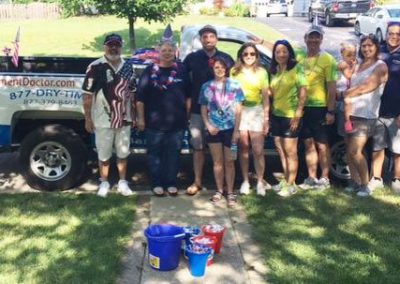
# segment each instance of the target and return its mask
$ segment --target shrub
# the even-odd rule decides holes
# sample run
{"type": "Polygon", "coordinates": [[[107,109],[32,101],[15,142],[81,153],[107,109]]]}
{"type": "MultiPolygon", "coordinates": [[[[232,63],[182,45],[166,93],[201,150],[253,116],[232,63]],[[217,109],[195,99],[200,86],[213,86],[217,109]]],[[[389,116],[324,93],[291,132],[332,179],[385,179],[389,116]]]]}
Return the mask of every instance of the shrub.
{"type": "Polygon", "coordinates": [[[206,15],[210,16],[217,15],[218,13],[218,11],[216,9],[212,8],[201,8],[199,11],[201,16],[202,15],[206,15]]]}
{"type": "Polygon", "coordinates": [[[232,17],[249,17],[250,15],[250,8],[248,5],[241,3],[234,3],[233,5],[228,8],[224,11],[225,16],[232,17]]]}

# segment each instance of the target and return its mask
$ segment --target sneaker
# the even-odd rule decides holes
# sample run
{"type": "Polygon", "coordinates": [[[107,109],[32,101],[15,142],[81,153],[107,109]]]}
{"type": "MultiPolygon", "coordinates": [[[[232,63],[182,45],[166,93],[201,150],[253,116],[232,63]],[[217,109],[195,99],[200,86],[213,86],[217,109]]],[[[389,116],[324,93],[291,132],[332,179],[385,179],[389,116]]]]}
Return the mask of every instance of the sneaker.
{"type": "Polygon", "coordinates": [[[245,195],[251,194],[250,193],[250,183],[247,181],[243,181],[243,183],[241,185],[240,190],[240,194],[245,195]]]}
{"type": "Polygon", "coordinates": [[[286,187],[287,185],[286,180],[282,179],[284,180],[282,180],[277,184],[272,186],[272,190],[276,192],[278,192],[282,190],[282,188],[286,187]]]}
{"type": "Polygon", "coordinates": [[[133,195],[133,193],[131,189],[130,189],[127,181],[125,180],[119,180],[118,184],[117,191],[124,196],[129,196],[133,195]]]}
{"type": "Polygon", "coordinates": [[[296,193],[297,193],[297,187],[294,185],[288,185],[284,187],[278,192],[278,196],[279,195],[283,197],[287,197],[292,195],[296,193]]]}
{"type": "Polygon", "coordinates": [[[367,186],[364,185],[363,187],[361,184],[359,191],[357,192],[357,196],[362,197],[368,197],[372,194],[372,190],[367,186]]]}
{"type": "Polygon", "coordinates": [[[393,179],[391,184],[392,190],[393,190],[395,194],[400,194],[400,178],[397,178],[393,179]]]}
{"type": "Polygon", "coordinates": [[[330,188],[330,182],[328,178],[323,177],[321,178],[317,181],[317,186],[315,187],[319,190],[324,190],[330,188]]]}
{"type": "Polygon", "coordinates": [[[101,197],[106,197],[108,193],[108,192],[110,189],[110,185],[108,181],[102,181],[99,186],[99,191],[98,189],[97,195],[101,197]]]}
{"type": "Polygon", "coordinates": [[[368,184],[368,188],[372,191],[377,190],[375,189],[383,188],[384,186],[384,184],[382,178],[374,177],[372,177],[368,184]]]}
{"type": "Polygon", "coordinates": [[[266,190],[267,190],[271,189],[271,185],[265,181],[261,182],[258,182],[256,187],[257,193],[257,195],[265,196],[266,194],[266,190]]]}
{"type": "Polygon", "coordinates": [[[318,185],[318,180],[310,177],[307,177],[303,182],[303,184],[300,184],[299,187],[304,190],[313,189],[311,188],[316,188],[318,185]]]}
{"type": "Polygon", "coordinates": [[[356,181],[350,180],[348,185],[344,188],[344,192],[345,191],[349,193],[358,192],[360,188],[360,185],[355,182],[356,181]]]}

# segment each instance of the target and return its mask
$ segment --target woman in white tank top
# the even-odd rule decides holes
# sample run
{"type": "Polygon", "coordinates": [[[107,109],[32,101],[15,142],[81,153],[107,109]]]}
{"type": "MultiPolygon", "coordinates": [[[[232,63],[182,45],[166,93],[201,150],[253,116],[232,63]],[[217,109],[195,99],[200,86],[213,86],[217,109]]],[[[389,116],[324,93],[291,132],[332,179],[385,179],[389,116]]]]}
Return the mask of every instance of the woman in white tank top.
{"type": "Polygon", "coordinates": [[[368,187],[369,175],[367,162],[363,154],[363,150],[367,142],[368,138],[372,135],[379,112],[380,101],[384,86],[387,80],[388,72],[386,64],[382,61],[378,59],[379,53],[379,43],[377,39],[373,34],[361,38],[360,43],[359,56],[361,61],[351,79],[351,86],[345,93],[345,100],[350,100],[352,107],[352,115],[351,120],[353,124],[353,131],[349,134],[348,154],[358,173],[361,181],[357,195],[364,197],[371,195],[371,191],[368,187]]]}

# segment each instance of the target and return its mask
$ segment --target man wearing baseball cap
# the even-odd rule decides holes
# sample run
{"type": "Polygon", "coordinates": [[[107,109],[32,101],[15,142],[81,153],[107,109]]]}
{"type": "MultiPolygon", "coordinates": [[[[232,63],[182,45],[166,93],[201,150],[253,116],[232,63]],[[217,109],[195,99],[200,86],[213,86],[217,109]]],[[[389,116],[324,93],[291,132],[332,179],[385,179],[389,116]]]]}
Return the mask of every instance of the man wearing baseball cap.
{"type": "Polygon", "coordinates": [[[230,68],[234,65],[234,61],[231,56],[217,49],[216,46],[218,41],[217,34],[217,30],[212,25],[206,25],[199,30],[200,41],[202,45],[202,49],[191,53],[184,59],[184,64],[190,76],[191,82],[191,97],[189,109],[190,115],[190,123],[189,128],[191,135],[191,144],[193,148],[193,164],[195,179],[192,185],[188,187],[187,194],[192,195],[196,194],[202,188],[202,177],[205,158],[204,153],[204,148],[205,144],[204,139],[204,134],[205,128],[200,113],[200,105],[198,102],[200,90],[201,86],[206,82],[214,78],[212,68],[216,57],[223,58],[226,62],[228,67],[230,68]]]}
{"type": "Polygon", "coordinates": [[[304,110],[303,125],[300,136],[304,141],[305,145],[306,160],[308,171],[308,176],[300,187],[304,189],[326,189],[330,187],[329,175],[329,171],[331,160],[329,145],[329,125],[333,124],[335,119],[335,102],[337,71],[337,66],[336,61],[333,56],[328,53],[321,50],[321,46],[324,33],[321,26],[314,24],[306,31],[304,38],[307,49],[307,53],[305,58],[300,62],[303,64],[308,86],[307,91],[307,97],[304,110]],[[317,175],[318,163],[321,169],[321,177],[319,180],[317,175]]]}
{"type": "Polygon", "coordinates": [[[85,79],[82,87],[85,117],[85,127],[88,132],[95,134],[95,142],[97,150],[99,163],[99,170],[101,183],[97,194],[102,197],[106,197],[110,189],[110,184],[108,180],[110,161],[114,147],[117,157],[117,166],[119,174],[119,180],[117,189],[122,195],[127,196],[132,195],[132,192],[128,185],[126,178],[127,164],[127,158],[130,152],[130,136],[133,117],[134,104],[133,97],[136,88],[135,81],[135,74],[131,65],[121,58],[122,42],[121,36],[113,33],[106,36],[104,40],[104,56],[93,62],[88,66],[85,79]]]}

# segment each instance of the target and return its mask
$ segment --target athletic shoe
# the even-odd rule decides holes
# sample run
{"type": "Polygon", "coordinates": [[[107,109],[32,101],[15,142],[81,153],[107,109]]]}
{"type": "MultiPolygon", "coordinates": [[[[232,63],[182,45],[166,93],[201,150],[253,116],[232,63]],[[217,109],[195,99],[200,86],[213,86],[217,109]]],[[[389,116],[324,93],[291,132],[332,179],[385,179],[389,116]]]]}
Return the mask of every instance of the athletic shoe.
{"type": "Polygon", "coordinates": [[[258,182],[256,187],[257,193],[257,195],[265,196],[266,192],[266,190],[267,190],[271,189],[271,185],[265,181],[261,182],[258,182]]]}
{"type": "Polygon", "coordinates": [[[245,195],[251,194],[250,193],[250,183],[247,181],[243,181],[243,183],[241,185],[240,190],[240,194],[245,195]]]}
{"type": "Polygon", "coordinates": [[[299,187],[304,190],[312,189],[317,187],[318,185],[318,180],[310,177],[307,177],[303,182],[303,184],[300,184],[299,187]]]}
{"type": "Polygon", "coordinates": [[[127,181],[125,180],[119,180],[117,190],[121,195],[125,196],[129,196],[133,195],[133,193],[131,189],[130,189],[127,181]]]}
{"type": "Polygon", "coordinates": [[[364,185],[363,187],[361,184],[359,191],[357,192],[357,196],[362,197],[368,197],[372,194],[372,190],[367,186],[364,185]]]}
{"type": "Polygon", "coordinates": [[[282,187],[283,189],[286,185],[287,186],[286,180],[282,179],[284,180],[282,180],[277,184],[272,186],[272,190],[276,192],[278,192],[282,190],[282,187]]]}
{"type": "Polygon", "coordinates": [[[375,189],[379,189],[384,187],[384,184],[382,178],[374,177],[372,177],[368,184],[368,188],[372,191],[377,190],[375,189]]]}
{"type": "Polygon", "coordinates": [[[102,181],[99,186],[99,188],[97,194],[98,196],[102,197],[106,197],[108,193],[108,192],[110,189],[110,185],[108,181],[102,181]]]}
{"type": "Polygon", "coordinates": [[[359,191],[360,185],[355,182],[354,180],[350,180],[348,185],[344,188],[344,192],[345,191],[349,193],[351,193],[359,191]]]}
{"type": "Polygon", "coordinates": [[[283,197],[287,197],[292,195],[296,193],[297,193],[297,189],[295,185],[288,185],[284,187],[278,192],[278,196],[279,195],[283,197]]]}
{"type": "Polygon", "coordinates": [[[321,178],[317,181],[317,184],[316,189],[320,190],[324,190],[330,188],[330,182],[328,178],[323,177],[321,178]]]}
{"type": "Polygon", "coordinates": [[[394,178],[396,179],[393,179],[391,184],[392,190],[393,190],[395,194],[400,194],[400,179],[398,178],[394,178]]]}

